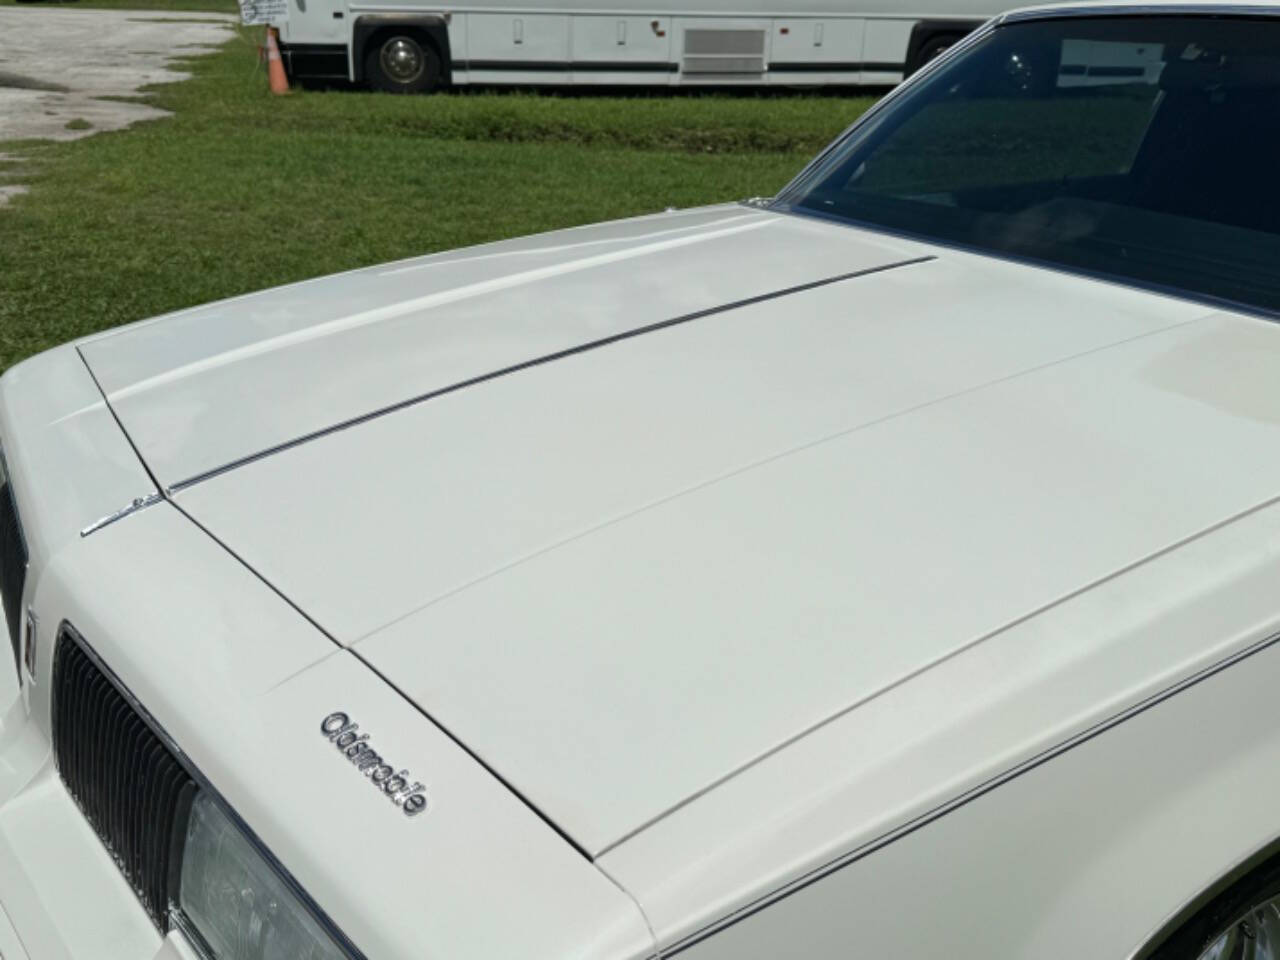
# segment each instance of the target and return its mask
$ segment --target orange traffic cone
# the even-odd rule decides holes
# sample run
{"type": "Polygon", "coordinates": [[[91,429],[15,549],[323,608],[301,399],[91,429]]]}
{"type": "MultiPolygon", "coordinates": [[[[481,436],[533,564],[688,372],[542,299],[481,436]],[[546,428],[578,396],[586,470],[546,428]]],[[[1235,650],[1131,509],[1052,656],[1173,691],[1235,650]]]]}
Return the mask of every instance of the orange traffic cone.
{"type": "Polygon", "coordinates": [[[290,90],[277,43],[277,30],[273,27],[268,27],[267,34],[266,53],[268,74],[270,89],[273,94],[287,94],[290,90]]]}

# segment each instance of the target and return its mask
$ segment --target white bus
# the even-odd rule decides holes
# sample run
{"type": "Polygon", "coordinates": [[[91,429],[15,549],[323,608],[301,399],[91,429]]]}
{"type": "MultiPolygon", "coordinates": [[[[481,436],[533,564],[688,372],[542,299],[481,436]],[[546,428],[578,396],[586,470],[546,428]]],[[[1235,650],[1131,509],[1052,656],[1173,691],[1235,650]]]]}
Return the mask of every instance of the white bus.
{"type": "Polygon", "coordinates": [[[498,0],[500,5],[463,1],[446,9],[424,6],[421,0],[288,0],[288,17],[277,22],[287,71],[296,78],[342,78],[394,92],[419,92],[452,85],[570,85],[729,86],[892,85],[989,17],[1018,3],[998,0],[929,0],[929,7],[907,7],[903,0],[864,0],[856,7],[847,0],[592,0],[576,5],[550,6],[546,0],[498,0]]]}

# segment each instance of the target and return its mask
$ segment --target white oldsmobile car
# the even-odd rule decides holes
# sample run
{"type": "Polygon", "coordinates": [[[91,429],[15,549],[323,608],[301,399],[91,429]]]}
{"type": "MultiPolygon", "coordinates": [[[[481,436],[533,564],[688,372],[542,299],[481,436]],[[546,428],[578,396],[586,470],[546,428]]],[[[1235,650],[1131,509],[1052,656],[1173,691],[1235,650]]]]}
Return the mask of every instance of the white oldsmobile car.
{"type": "Polygon", "coordinates": [[[1186,5],[1031,10],[993,22],[882,102],[773,200],[649,217],[393,264],[247,296],[105,333],[22,362],[0,379],[0,584],[14,662],[0,677],[0,953],[5,960],[410,960],[726,960],[870,958],[1265,958],[1280,951],[1280,7],[1186,5]]]}

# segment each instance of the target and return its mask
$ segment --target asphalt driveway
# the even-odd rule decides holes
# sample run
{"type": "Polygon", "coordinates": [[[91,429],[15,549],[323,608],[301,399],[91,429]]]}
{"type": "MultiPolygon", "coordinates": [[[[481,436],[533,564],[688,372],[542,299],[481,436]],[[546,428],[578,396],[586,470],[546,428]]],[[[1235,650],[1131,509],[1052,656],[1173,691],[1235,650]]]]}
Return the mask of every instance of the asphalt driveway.
{"type": "Polygon", "coordinates": [[[235,17],[218,14],[20,8],[0,6],[0,142],[32,138],[70,140],[109,130],[117,130],[141,120],[164,116],[164,112],[146,105],[99,99],[134,96],[144,85],[184,80],[188,75],[171,66],[175,59],[207,52],[231,38],[235,17]]]}

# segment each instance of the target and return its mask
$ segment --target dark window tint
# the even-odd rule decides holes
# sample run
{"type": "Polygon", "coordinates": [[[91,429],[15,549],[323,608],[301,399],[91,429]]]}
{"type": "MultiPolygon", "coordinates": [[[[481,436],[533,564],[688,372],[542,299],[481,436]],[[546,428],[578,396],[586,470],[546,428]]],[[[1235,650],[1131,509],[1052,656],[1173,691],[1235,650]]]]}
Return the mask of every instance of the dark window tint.
{"type": "Polygon", "coordinates": [[[962,55],[886,106],[784,193],[780,202],[792,208],[1061,266],[1280,312],[1280,19],[1176,16],[1101,16],[1011,23],[997,28],[962,55]]]}

